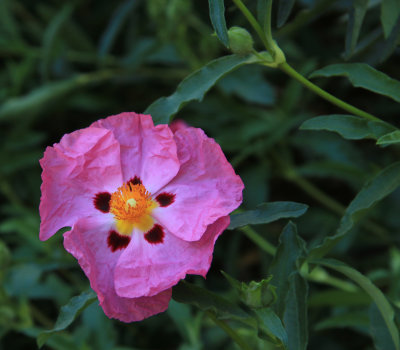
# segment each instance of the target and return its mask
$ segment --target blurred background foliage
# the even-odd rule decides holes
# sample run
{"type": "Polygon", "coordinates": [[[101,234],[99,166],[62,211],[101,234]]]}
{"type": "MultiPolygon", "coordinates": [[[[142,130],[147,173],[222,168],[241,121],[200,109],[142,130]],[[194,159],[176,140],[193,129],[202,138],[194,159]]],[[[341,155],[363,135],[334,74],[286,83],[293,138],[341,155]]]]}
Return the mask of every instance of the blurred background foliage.
{"type": "MultiPolygon", "coordinates": [[[[0,349],[36,349],[36,336],[42,331],[53,327],[62,306],[90,285],[76,262],[63,248],[60,233],[44,243],[38,240],[41,170],[38,162],[47,146],[59,141],[62,135],[87,126],[97,119],[125,111],[141,112],[157,98],[171,94],[183,78],[212,59],[230,53],[217,41],[210,24],[207,1],[191,0],[59,1],[0,0],[0,281],[0,349]]],[[[208,94],[203,101],[187,104],[176,117],[204,130],[218,141],[245,184],[243,208],[250,209],[265,201],[289,200],[309,204],[309,212],[297,220],[300,234],[311,246],[336,230],[343,210],[368,179],[400,156],[399,147],[377,148],[372,140],[348,141],[334,133],[299,130],[299,124],[311,117],[341,112],[278,71],[259,66],[245,66],[223,78],[208,94]]],[[[400,77],[399,53],[398,49],[400,26],[395,13],[387,13],[381,22],[380,0],[363,1],[303,0],[296,3],[285,25],[275,31],[275,35],[289,62],[305,75],[328,64],[342,62],[367,62],[392,77],[400,77]],[[364,8],[362,26],[356,27],[364,8]]],[[[202,312],[171,300],[168,311],[139,323],[127,324],[108,319],[94,302],[66,331],[58,333],[49,339],[43,349],[235,349],[234,343],[202,312]]],[[[399,214],[400,192],[396,191],[368,213],[374,227],[365,222],[357,227],[330,253],[364,273],[399,306],[400,287],[399,214]]],[[[314,282],[310,286],[309,299],[310,349],[353,349],[373,349],[372,341],[368,335],[369,298],[314,282]]],[[[217,242],[212,266],[206,282],[197,277],[190,280],[235,299],[219,269],[243,281],[265,278],[271,259],[239,230],[226,232],[217,242]]],[[[343,78],[315,79],[321,87],[337,96],[396,125],[400,111],[399,104],[385,97],[354,88],[343,78]]],[[[285,222],[279,222],[255,227],[260,234],[276,245],[285,222]]],[[[230,1],[226,1],[227,26],[238,25],[248,27],[243,17],[230,1]]],[[[268,349],[244,328],[240,332],[254,349],[268,349]]],[[[255,12],[257,1],[246,1],[249,8],[255,12]]],[[[274,22],[279,9],[274,7],[274,22]]]]}

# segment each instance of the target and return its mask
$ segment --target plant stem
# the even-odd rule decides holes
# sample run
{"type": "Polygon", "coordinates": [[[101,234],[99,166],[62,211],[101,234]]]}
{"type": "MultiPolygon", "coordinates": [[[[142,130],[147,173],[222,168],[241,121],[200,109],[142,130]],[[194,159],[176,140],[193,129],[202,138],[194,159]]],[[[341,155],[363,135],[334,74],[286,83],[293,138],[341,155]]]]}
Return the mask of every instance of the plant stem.
{"type": "Polygon", "coordinates": [[[356,285],[350,282],[342,280],[338,278],[330,276],[325,269],[320,267],[316,267],[309,273],[305,274],[305,278],[311,281],[324,284],[330,285],[344,291],[352,292],[356,292],[360,289],[356,285]]]}
{"type": "Polygon", "coordinates": [[[42,313],[40,309],[36,307],[33,303],[29,303],[30,311],[34,319],[38,321],[41,325],[47,328],[50,328],[54,326],[54,325],[53,321],[49,319],[46,315],[42,313]]]}
{"type": "MultiPolygon", "coordinates": [[[[258,22],[255,18],[243,3],[241,0],[232,0],[243,14],[246,18],[250,24],[257,33],[267,50],[268,51],[273,55],[274,53],[272,36],[268,37],[258,22]]],[[[270,22],[269,25],[270,27],[270,22]]]]}
{"type": "Polygon", "coordinates": [[[223,321],[218,319],[212,312],[208,311],[206,313],[211,320],[229,335],[231,338],[241,349],[246,350],[252,350],[250,346],[230,327],[227,323],[223,321]]]}
{"type": "Polygon", "coordinates": [[[345,207],[341,204],[322,191],[313,184],[306,179],[299,175],[295,170],[291,168],[287,168],[284,172],[284,177],[288,180],[296,185],[313,198],[322,204],[331,211],[336,213],[340,215],[343,215],[345,211],[345,207]]]}
{"type": "MultiPolygon", "coordinates": [[[[314,84],[299,73],[288,64],[285,60],[284,54],[274,42],[272,38],[271,29],[271,10],[272,0],[268,4],[267,32],[266,34],[255,18],[243,3],[241,0],[232,0],[240,10],[257,33],[267,50],[275,60],[280,59],[284,60],[286,62],[276,62],[278,68],[299,82],[304,86],[326,100],[340,108],[354,115],[374,121],[382,121],[373,115],[359,109],[337,98],[314,84]]],[[[271,67],[276,67],[271,65],[271,62],[266,62],[265,65],[271,67]]]]}
{"type": "Polygon", "coordinates": [[[241,231],[251,240],[266,252],[272,256],[276,255],[276,250],[277,248],[270,243],[265,239],[249,226],[245,226],[238,229],[241,231]]]}
{"type": "Polygon", "coordinates": [[[304,86],[326,100],[344,110],[352,114],[374,121],[381,121],[380,119],[351,105],[339,99],[315,85],[299,73],[294,69],[286,62],[280,64],[279,68],[284,72],[301,83],[304,86]]]}
{"type": "Polygon", "coordinates": [[[272,8],[272,4],[273,0],[267,0],[267,9],[266,26],[265,31],[266,37],[271,43],[272,41],[272,22],[271,18],[272,8]]]}

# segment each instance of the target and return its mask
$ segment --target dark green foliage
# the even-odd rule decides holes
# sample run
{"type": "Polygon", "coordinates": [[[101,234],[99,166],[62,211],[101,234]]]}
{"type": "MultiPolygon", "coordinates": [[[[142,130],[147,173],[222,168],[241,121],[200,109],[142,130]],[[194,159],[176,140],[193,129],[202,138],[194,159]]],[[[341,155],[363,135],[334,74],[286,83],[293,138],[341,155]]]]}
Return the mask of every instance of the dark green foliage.
{"type": "Polygon", "coordinates": [[[321,77],[344,76],[349,79],[353,86],[363,88],[371,91],[375,93],[381,94],[391,98],[400,103],[400,82],[392,78],[368,65],[359,63],[354,63],[352,64],[337,64],[328,66],[312,73],[310,77],[321,77]]]}
{"type": "Polygon", "coordinates": [[[265,203],[261,204],[254,210],[249,210],[245,212],[231,215],[231,222],[228,229],[233,229],[250,224],[264,224],[272,222],[282,218],[287,218],[298,217],[304,214],[307,210],[307,206],[303,204],[291,202],[273,202],[271,203],[265,203]]]}
{"type": "Polygon", "coordinates": [[[225,9],[224,0],[209,0],[209,10],[211,22],[216,33],[220,41],[228,48],[229,46],[229,41],[227,28],[225,20],[225,13],[224,15],[225,9]]]}

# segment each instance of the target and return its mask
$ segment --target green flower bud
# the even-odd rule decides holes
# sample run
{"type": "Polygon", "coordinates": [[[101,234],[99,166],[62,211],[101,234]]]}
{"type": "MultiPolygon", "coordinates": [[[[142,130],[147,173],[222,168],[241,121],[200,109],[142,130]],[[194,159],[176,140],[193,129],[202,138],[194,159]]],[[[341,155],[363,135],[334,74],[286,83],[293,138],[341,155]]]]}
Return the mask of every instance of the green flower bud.
{"type": "Polygon", "coordinates": [[[229,39],[230,49],[233,53],[241,55],[245,55],[251,53],[253,49],[253,38],[247,30],[243,28],[234,26],[228,30],[228,35],[229,39]]]}

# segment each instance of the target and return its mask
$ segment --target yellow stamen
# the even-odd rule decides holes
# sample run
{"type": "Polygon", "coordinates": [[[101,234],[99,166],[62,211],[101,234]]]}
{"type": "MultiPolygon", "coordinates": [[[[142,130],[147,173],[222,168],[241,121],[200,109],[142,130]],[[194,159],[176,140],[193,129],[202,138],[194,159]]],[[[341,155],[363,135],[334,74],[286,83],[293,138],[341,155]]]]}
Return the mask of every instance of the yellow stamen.
{"type": "Polygon", "coordinates": [[[120,234],[130,235],[135,227],[136,228],[145,231],[151,228],[153,224],[153,220],[150,214],[157,204],[154,200],[153,202],[151,195],[142,184],[137,184],[125,183],[120,187],[111,195],[110,206],[110,212],[113,214],[116,221],[116,228],[120,234]]]}

